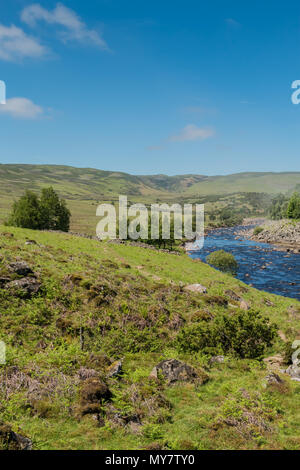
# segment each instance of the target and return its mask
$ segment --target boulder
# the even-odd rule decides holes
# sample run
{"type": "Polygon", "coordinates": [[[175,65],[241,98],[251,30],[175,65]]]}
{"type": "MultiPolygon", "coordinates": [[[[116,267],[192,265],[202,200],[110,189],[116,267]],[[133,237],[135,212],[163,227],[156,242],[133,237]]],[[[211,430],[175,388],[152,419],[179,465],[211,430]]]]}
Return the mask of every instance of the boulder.
{"type": "Polygon", "coordinates": [[[28,438],[16,433],[12,431],[11,427],[0,422],[0,450],[32,450],[32,441],[28,438]]]}
{"type": "Polygon", "coordinates": [[[80,367],[80,368],[78,372],[78,376],[81,381],[91,378],[99,377],[99,372],[98,372],[94,369],[84,368],[86,367],[80,367]]]}
{"type": "Polygon", "coordinates": [[[207,293],[207,288],[204,286],[200,284],[192,284],[184,287],[184,290],[188,291],[195,292],[203,294],[203,293],[207,293]]]}
{"type": "Polygon", "coordinates": [[[237,293],[230,289],[229,289],[224,292],[226,296],[227,295],[231,299],[237,301],[242,301],[242,299],[237,293]]]}
{"type": "Polygon", "coordinates": [[[2,277],[1,275],[0,280],[0,288],[2,288],[8,283],[12,280],[11,279],[7,277],[2,277]]]}
{"type": "Polygon", "coordinates": [[[279,375],[273,372],[272,372],[266,376],[265,379],[268,385],[280,384],[284,384],[285,382],[279,375]]]}
{"type": "Polygon", "coordinates": [[[168,385],[171,385],[177,382],[192,382],[202,383],[207,382],[208,378],[207,374],[202,370],[201,373],[189,365],[181,361],[174,359],[167,360],[161,361],[158,365],[154,367],[150,375],[150,377],[158,378],[160,373],[166,380],[168,385]]]}
{"type": "Polygon", "coordinates": [[[292,380],[296,381],[300,381],[300,366],[299,368],[297,364],[293,364],[289,366],[285,371],[292,379],[292,380]]]}
{"type": "Polygon", "coordinates": [[[31,298],[31,297],[39,292],[41,287],[41,283],[39,282],[34,278],[23,278],[18,280],[12,281],[7,284],[6,283],[6,288],[10,290],[14,295],[19,296],[25,298],[31,298]]]}
{"type": "Polygon", "coordinates": [[[109,378],[111,378],[119,376],[122,372],[122,361],[120,360],[115,362],[108,367],[107,376],[109,378]]]}
{"type": "Polygon", "coordinates": [[[27,240],[25,243],[25,245],[37,245],[37,242],[34,240],[27,240]]]}
{"type": "Polygon", "coordinates": [[[28,276],[30,274],[34,274],[32,269],[30,268],[26,262],[22,261],[18,262],[10,263],[8,267],[10,271],[24,277],[28,276]]]}
{"type": "Polygon", "coordinates": [[[280,369],[284,361],[283,357],[279,354],[278,355],[270,356],[268,357],[263,359],[264,363],[266,364],[267,368],[273,370],[280,369]]]}
{"type": "Polygon", "coordinates": [[[218,363],[224,363],[225,357],[222,355],[217,355],[219,356],[214,356],[210,358],[209,363],[209,364],[218,363]]]}
{"type": "Polygon", "coordinates": [[[240,303],[240,309],[245,310],[243,311],[248,311],[250,309],[250,305],[244,300],[243,299],[240,303]]]}

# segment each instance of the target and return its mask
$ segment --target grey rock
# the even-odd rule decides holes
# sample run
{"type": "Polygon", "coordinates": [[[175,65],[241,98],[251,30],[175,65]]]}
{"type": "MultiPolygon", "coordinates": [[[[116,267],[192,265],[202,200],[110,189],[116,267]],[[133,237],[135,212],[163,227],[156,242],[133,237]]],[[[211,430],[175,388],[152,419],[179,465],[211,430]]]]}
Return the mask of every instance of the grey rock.
{"type": "Polygon", "coordinates": [[[241,301],[242,299],[237,293],[230,289],[229,289],[224,292],[224,293],[233,300],[237,301],[241,301]]]}
{"type": "Polygon", "coordinates": [[[157,378],[161,373],[169,385],[173,384],[177,382],[200,382],[204,383],[208,378],[208,377],[204,372],[201,377],[194,368],[183,362],[175,359],[161,361],[157,366],[156,365],[153,369],[149,377],[157,378]]]}
{"type": "Polygon", "coordinates": [[[32,441],[28,438],[16,433],[12,432],[12,441],[13,439],[16,443],[20,451],[21,450],[32,450],[32,441]]]}
{"type": "Polygon", "coordinates": [[[250,309],[250,305],[244,300],[243,299],[240,303],[240,309],[244,310],[245,311],[249,310],[250,309]]]}
{"type": "Polygon", "coordinates": [[[115,362],[109,366],[107,376],[109,378],[111,378],[119,376],[122,372],[122,362],[121,360],[115,362]]]}
{"type": "Polygon", "coordinates": [[[299,365],[294,364],[292,365],[291,365],[284,371],[293,378],[296,379],[300,379],[300,367],[297,366],[299,365]]]}
{"type": "Polygon", "coordinates": [[[272,372],[266,376],[266,380],[269,385],[276,384],[282,384],[286,382],[277,374],[273,372],[272,372]]]}
{"type": "Polygon", "coordinates": [[[14,295],[29,298],[33,295],[37,294],[40,290],[41,286],[41,283],[39,282],[34,278],[23,278],[21,279],[9,282],[5,287],[11,291],[14,295]]]}
{"type": "Polygon", "coordinates": [[[209,363],[209,364],[218,363],[224,363],[225,357],[222,355],[217,355],[219,356],[214,356],[210,358],[209,363]]]}
{"type": "Polygon", "coordinates": [[[0,277],[0,288],[2,288],[8,283],[12,280],[11,279],[7,277],[0,277]]]}
{"type": "Polygon", "coordinates": [[[184,290],[193,292],[202,293],[207,293],[207,288],[204,286],[200,284],[192,284],[184,287],[184,290]]]}
{"type": "Polygon", "coordinates": [[[10,271],[11,271],[21,276],[28,276],[29,274],[33,274],[33,273],[32,269],[28,266],[26,262],[22,261],[18,262],[10,263],[8,267],[10,271]]]}
{"type": "Polygon", "coordinates": [[[25,243],[25,245],[37,245],[37,242],[34,240],[27,240],[25,243]]]}

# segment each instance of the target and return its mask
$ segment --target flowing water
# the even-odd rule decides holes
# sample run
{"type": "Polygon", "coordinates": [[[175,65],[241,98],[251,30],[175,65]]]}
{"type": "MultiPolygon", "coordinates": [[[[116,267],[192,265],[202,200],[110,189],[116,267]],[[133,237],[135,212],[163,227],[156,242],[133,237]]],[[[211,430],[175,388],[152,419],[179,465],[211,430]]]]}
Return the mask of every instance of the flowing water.
{"type": "Polygon", "coordinates": [[[222,249],[233,254],[239,265],[237,276],[240,280],[261,290],[288,297],[295,298],[300,300],[300,254],[294,254],[276,250],[272,245],[249,240],[241,238],[237,238],[236,232],[248,228],[240,226],[240,227],[227,228],[217,229],[207,234],[205,238],[204,246],[201,250],[190,252],[191,258],[198,258],[204,261],[211,252],[222,249]]]}

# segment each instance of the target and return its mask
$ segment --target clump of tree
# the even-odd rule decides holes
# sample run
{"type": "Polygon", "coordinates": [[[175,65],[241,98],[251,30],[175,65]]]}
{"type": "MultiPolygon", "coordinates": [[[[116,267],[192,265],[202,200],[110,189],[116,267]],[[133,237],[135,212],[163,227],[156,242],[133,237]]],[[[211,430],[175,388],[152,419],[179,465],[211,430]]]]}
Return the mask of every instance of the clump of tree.
{"type": "Polygon", "coordinates": [[[300,219],[300,194],[296,192],[295,191],[288,202],[287,208],[286,212],[287,218],[294,219],[300,219]]]}
{"type": "Polygon", "coordinates": [[[207,256],[206,261],[211,265],[223,272],[231,273],[232,274],[236,274],[238,268],[238,264],[235,258],[232,254],[227,252],[223,250],[219,250],[214,252],[207,256]]]}
{"type": "Polygon", "coordinates": [[[284,194],[280,194],[273,199],[271,204],[269,213],[272,220],[279,220],[284,218],[295,219],[300,219],[300,195],[296,190],[288,199],[284,194]]]}
{"type": "Polygon", "coordinates": [[[225,207],[216,212],[217,215],[219,219],[221,227],[222,226],[226,226],[228,227],[237,225],[241,224],[243,220],[243,216],[240,212],[229,207],[225,207]]]}
{"type": "Polygon", "coordinates": [[[12,226],[37,230],[58,230],[66,232],[69,232],[71,214],[64,200],[59,198],[59,197],[52,187],[43,188],[40,199],[34,192],[27,190],[25,193],[19,200],[14,202],[11,215],[5,224],[12,226]]]}
{"type": "Polygon", "coordinates": [[[285,217],[287,208],[288,200],[286,196],[282,194],[279,194],[272,200],[271,205],[269,210],[270,218],[273,220],[279,220],[285,217]]]}

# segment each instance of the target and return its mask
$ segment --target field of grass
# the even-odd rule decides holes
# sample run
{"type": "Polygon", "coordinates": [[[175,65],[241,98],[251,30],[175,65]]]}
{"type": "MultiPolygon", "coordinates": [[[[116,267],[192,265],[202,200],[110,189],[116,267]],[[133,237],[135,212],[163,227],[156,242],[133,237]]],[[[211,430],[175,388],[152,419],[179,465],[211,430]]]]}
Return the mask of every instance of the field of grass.
{"type": "Polygon", "coordinates": [[[0,290],[0,339],[7,344],[7,364],[0,366],[0,421],[10,425],[13,430],[29,437],[36,449],[300,449],[299,425],[300,413],[300,385],[285,375],[283,386],[271,386],[266,383],[267,367],[262,358],[243,358],[232,349],[226,352],[224,363],[210,363],[210,355],[220,352],[219,345],[210,353],[198,350],[181,349],[179,340],[184,332],[201,324],[209,324],[222,316],[230,318],[243,313],[238,302],[229,298],[225,291],[231,289],[246,301],[254,312],[258,312],[277,324],[280,331],[272,345],[264,351],[263,357],[283,353],[285,349],[284,335],[289,342],[300,337],[300,302],[256,290],[237,280],[183,254],[174,255],[143,248],[78,238],[69,234],[46,233],[0,226],[0,279],[11,275],[7,265],[19,260],[25,261],[32,269],[41,285],[39,293],[28,298],[17,291],[12,293],[2,286],[0,290]],[[109,361],[123,359],[123,376],[105,379],[113,397],[101,407],[101,424],[90,414],[82,415],[80,397],[82,369],[105,377],[109,361]],[[194,366],[207,381],[200,383],[178,383],[169,387],[160,377],[156,380],[148,379],[152,369],[160,360],[176,358],[194,366]],[[205,295],[184,290],[185,285],[199,282],[208,289],[205,295]],[[139,426],[129,424],[138,418],[139,426]],[[37,244],[25,244],[33,239],[37,244]]]}

